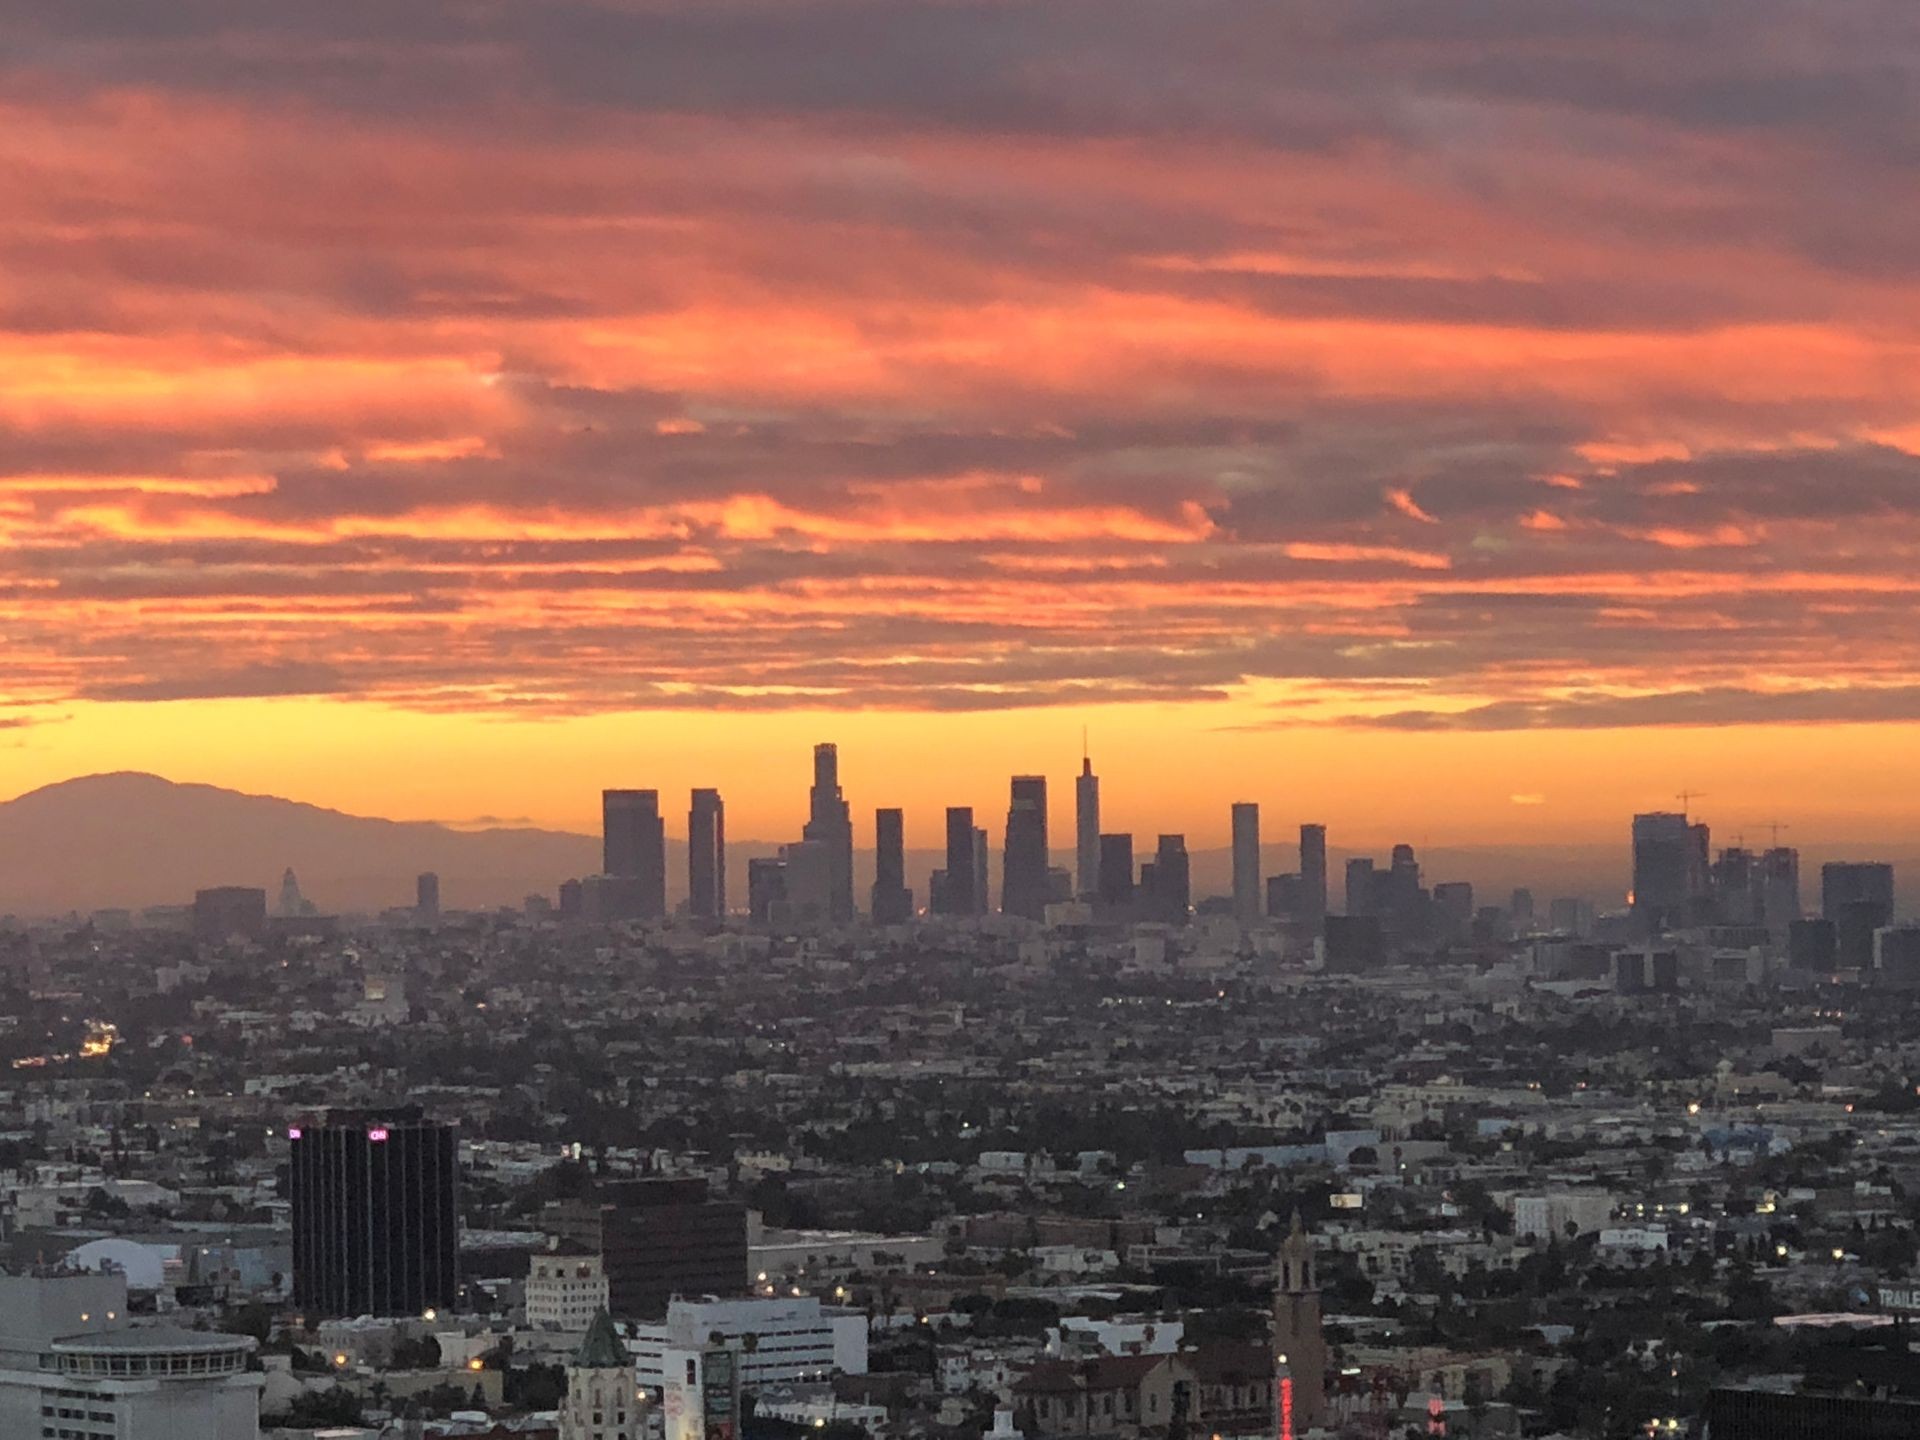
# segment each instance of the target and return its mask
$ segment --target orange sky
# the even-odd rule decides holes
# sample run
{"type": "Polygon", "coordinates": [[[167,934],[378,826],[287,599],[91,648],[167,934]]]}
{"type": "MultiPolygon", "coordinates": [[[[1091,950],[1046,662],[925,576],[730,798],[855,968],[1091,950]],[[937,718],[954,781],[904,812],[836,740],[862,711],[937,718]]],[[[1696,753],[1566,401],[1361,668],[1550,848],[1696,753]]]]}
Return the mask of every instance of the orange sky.
{"type": "Polygon", "coordinates": [[[1469,0],[1412,14],[1365,0],[1065,0],[1046,6],[894,0],[559,0],[535,7],[181,6],[0,4],[0,693],[0,793],[98,769],[141,768],[397,816],[507,816],[587,828],[600,784],[726,787],[736,833],[780,837],[796,824],[810,741],[840,739],[856,805],[971,803],[1000,806],[1011,769],[1070,776],[1084,722],[1129,825],[1216,837],[1236,797],[1376,839],[1613,839],[1630,811],[1700,788],[1722,833],[1772,817],[1848,839],[1911,835],[1920,749],[1920,315],[1910,158],[1920,20],[1895,0],[1862,0],[1846,23],[1781,0],[1727,14],[1469,0]]]}

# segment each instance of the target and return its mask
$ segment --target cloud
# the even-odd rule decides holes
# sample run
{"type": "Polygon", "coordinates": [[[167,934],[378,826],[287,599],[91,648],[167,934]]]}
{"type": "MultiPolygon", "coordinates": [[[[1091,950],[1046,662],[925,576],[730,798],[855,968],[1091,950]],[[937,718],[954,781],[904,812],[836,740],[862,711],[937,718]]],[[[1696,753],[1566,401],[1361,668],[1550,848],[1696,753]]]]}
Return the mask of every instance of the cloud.
{"type": "Polygon", "coordinates": [[[1867,0],[1840,16],[1759,0],[1737,18],[1642,0],[1568,7],[1476,0],[1410,12],[1381,0],[1068,0],[1045,6],[881,0],[571,0],[516,6],[0,1],[1,365],[0,620],[12,691],[36,704],[308,693],[473,713],[570,713],[643,707],[973,709],[1176,699],[1304,723],[1479,729],[1907,717],[1920,547],[1920,365],[1906,336],[1920,303],[1912,262],[1913,8],[1867,0]]]}

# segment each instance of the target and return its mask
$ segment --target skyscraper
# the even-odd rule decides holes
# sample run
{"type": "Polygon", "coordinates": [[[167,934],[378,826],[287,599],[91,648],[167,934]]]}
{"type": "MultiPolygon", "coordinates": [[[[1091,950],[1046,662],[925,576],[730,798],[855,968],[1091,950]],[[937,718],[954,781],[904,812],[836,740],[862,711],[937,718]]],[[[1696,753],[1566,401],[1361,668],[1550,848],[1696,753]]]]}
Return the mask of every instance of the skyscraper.
{"type": "Polygon", "coordinates": [[[1789,847],[1774,846],[1762,854],[1759,867],[1760,917],[1770,927],[1781,930],[1802,917],[1799,877],[1799,859],[1797,850],[1789,847]]]}
{"type": "Polygon", "coordinates": [[[1083,754],[1082,770],[1076,781],[1076,864],[1075,883],[1077,896],[1084,899],[1096,896],[1100,889],[1100,789],[1098,777],[1094,774],[1089,756],[1083,754]]]}
{"type": "Polygon", "coordinates": [[[749,917],[755,924],[785,923],[788,918],[786,863],[783,858],[756,857],[749,859],[747,868],[749,917]]]}
{"type": "Polygon", "coordinates": [[[724,818],[724,804],[718,789],[705,788],[692,790],[688,824],[689,850],[689,911],[694,917],[716,920],[724,918],[727,909],[724,818]]]}
{"type": "Polygon", "coordinates": [[[608,790],[603,792],[603,873],[611,879],[615,914],[606,918],[656,918],[666,914],[666,869],[664,824],[657,790],[608,790]]]}
{"type": "Polygon", "coordinates": [[[1043,919],[1048,897],[1049,846],[1048,841],[1047,790],[1044,776],[1015,776],[1012,780],[1005,836],[1001,906],[1003,912],[1036,921],[1043,919]]]}
{"type": "Polygon", "coordinates": [[[946,812],[946,862],[941,882],[932,898],[934,910],[949,915],[967,915],[975,913],[978,885],[975,869],[976,853],[976,831],[971,807],[949,807],[946,812]]]}
{"type": "Polygon", "coordinates": [[[1645,934],[1655,934],[1684,923],[1689,895],[1695,838],[1684,813],[1654,812],[1632,817],[1632,877],[1631,912],[1638,930],[1645,934]]]}
{"type": "Polygon", "coordinates": [[[1259,806],[1251,801],[1232,804],[1231,813],[1233,897],[1235,917],[1243,927],[1256,926],[1261,918],[1262,885],[1261,872],[1259,806]]]}
{"type": "Polygon", "coordinates": [[[452,1308],[457,1301],[458,1169],[455,1128],[425,1120],[418,1106],[372,1111],[331,1110],[323,1124],[289,1128],[294,1304],[309,1317],[418,1316],[430,1308],[452,1308]]]}
{"type": "Polygon", "coordinates": [[[1328,906],[1328,875],[1325,825],[1301,824],[1299,834],[1300,876],[1305,908],[1300,918],[1307,923],[1310,933],[1318,933],[1323,926],[1328,906]]]}
{"type": "Polygon", "coordinates": [[[809,819],[803,829],[803,840],[821,842],[826,848],[829,867],[829,917],[835,924],[850,921],[854,915],[852,869],[853,836],[849,806],[842,793],[838,777],[837,745],[824,742],[814,747],[814,778],[809,797],[809,819]]]}
{"type": "Polygon", "coordinates": [[[1378,914],[1379,908],[1379,887],[1375,864],[1371,857],[1350,857],[1346,863],[1344,875],[1344,912],[1350,916],[1378,914]]]}
{"type": "Polygon", "coordinates": [[[1098,843],[1099,852],[1096,894],[1102,908],[1114,919],[1128,919],[1134,902],[1134,873],[1133,840],[1131,834],[1101,834],[1098,843]]]}
{"type": "Polygon", "coordinates": [[[440,913],[440,882],[436,872],[423,872],[416,877],[416,919],[430,923],[439,919],[440,913]]]}
{"type": "Polygon", "coordinates": [[[974,853],[973,872],[974,890],[972,914],[985,915],[991,911],[989,880],[989,835],[984,827],[976,827],[974,833],[974,853]]]}
{"type": "Polygon", "coordinates": [[[1873,966],[1873,932],[1891,923],[1894,907],[1894,866],[1884,862],[1830,862],[1822,867],[1822,917],[1835,927],[1840,968],[1868,970],[1873,966]]]}
{"type": "Polygon", "coordinates": [[[875,811],[876,876],[871,893],[871,918],[876,925],[902,924],[911,920],[913,911],[912,891],[906,885],[905,872],[903,811],[897,808],[882,808],[875,811]]]}
{"type": "Polygon", "coordinates": [[[1147,918],[1169,925],[1184,926],[1189,922],[1191,907],[1190,866],[1183,835],[1163,834],[1158,837],[1154,858],[1150,867],[1142,866],[1142,908],[1147,918]]]}

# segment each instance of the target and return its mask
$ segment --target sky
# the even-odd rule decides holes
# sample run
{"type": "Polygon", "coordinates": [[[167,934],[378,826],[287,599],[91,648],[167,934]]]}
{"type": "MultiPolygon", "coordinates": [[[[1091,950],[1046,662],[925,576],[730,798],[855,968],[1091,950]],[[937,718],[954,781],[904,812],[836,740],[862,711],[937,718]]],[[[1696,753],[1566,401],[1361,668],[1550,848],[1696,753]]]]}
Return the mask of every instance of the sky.
{"type": "Polygon", "coordinates": [[[799,823],[810,743],[838,739],[854,805],[900,803],[929,843],[945,803],[1003,806],[1010,771],[1072,775],[1087,727],[1118,818],[1218,842],[1234,798],[1359,836],[1491,843],[1624,837],[1626,815],[1693,791],[1722,831],[1784,818],[1809,836],[1908,837],[1920,792],[1920,190],[1920,10],[1907,2],[1379,0],[345,0],[318,6],[259,0],[0,0],[0,795],[90,771],[138,768],[398,817],[592,826],[602,784],[726,787],[734,833],[781,837],[799,823]]]}

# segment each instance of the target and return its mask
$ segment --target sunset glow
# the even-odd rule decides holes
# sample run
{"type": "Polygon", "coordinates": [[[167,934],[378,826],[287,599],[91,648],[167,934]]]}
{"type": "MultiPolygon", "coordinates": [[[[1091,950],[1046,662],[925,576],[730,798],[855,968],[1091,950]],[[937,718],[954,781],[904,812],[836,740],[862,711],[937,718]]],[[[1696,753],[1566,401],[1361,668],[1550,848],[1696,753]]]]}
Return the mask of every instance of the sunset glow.
{"type": "Polygon", "coordinates": [[[1362,832],[1403,819],[1467,840],[1619,836],[1625,815],[1694,785],[1755,820],[1782,811],[1835,836],[1898,834],[1920,775],[1920,280],[1913,269],[1912,88],[1876,78],[1920,16],[1887,0],[1859,27],[1781,0],[1722,10],[1453,4],[1409,14],[1365,3],[969,4],[890,0],[570,0],[531,7],[206,4],[8,6],[0,98],[0,794],[93,770],[141,768],[388,815],[592,827],[601,784],[727,784],[739,835],[792,831],[809,742],[838,739],[855,804],[900,803],[928,839],[941,803],[990,803],[1011,771],[1068,771],[1092,726],[1117,812],[1217,839],[1240,792],[1362,832]]]}

